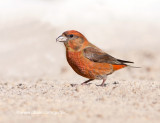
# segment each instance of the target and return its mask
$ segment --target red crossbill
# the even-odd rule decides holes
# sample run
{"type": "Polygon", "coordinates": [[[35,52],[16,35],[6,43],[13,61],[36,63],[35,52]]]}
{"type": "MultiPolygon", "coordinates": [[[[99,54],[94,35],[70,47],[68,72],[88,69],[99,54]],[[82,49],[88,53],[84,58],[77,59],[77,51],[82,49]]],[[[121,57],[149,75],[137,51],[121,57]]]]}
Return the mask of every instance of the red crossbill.
{"type": "Polygon", "coordinates": [[[133,63],[133,62],[117,59],[106,53],[99,48],[89,42],[84,35],[83,36],[80,32],[73,30],[68,30],[70,31],[65,31],[62,35],[57,38],[56,41],[63,42],[65,46],[66,50],[66,57],[69,64],[77,74],[78,74],[89,79],[81,84],[85,84],[95,79],[101,80],[102,79],[103,81],[101,85],[102,86],[104,86],[104,84],[108,75],[112,74],[115,71],[128,66],[127,63],[133,63]]]}

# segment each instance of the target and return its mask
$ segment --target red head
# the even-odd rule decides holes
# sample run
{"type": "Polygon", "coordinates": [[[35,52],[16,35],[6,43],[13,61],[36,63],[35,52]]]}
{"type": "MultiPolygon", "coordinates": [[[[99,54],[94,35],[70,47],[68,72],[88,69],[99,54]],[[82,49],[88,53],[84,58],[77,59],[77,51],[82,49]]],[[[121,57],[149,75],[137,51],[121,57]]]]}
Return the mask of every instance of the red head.
{"type": "Polygon", "coordinates": [[[70,50],[78,51],[83,49],[84,45],[88,44],[88,42],[86,38],[85,37],[84,35],[79,32],[74,30],[68,30],[70,31],[65,31],[62,35],[57,38],[56,41],[63,42],[64,42],[66,48],[70,50]]]}

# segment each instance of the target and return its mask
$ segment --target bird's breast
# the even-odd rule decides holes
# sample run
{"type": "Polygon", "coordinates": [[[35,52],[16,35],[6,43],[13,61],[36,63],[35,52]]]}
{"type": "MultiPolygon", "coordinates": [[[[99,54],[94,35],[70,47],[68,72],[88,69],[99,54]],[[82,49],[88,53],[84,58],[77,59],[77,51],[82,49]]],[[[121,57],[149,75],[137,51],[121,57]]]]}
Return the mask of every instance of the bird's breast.
{"type": "Polygon", "coordinates": [[[112,73],[113,69],[113,68],[110,64],[104,63],[96,63],[92,61],[91,61],[85,57],[81,51],[79,52],[69,52],[69,50],[66,54],[67,60],[69,64],[73,69],[75,72],[84,77],[92,79],[102,79],[108,74],[112,73]]]}
{"type": "Polygon", "coordinates": [[[73,69],[75,72],[83,76],[87,75],[86,74],[86,71],[85,64],[87,64],[84,58],[83,57],[81,52],[67,52],[66,56],[67,54],[67,60],[69,64],[73,69]]]}

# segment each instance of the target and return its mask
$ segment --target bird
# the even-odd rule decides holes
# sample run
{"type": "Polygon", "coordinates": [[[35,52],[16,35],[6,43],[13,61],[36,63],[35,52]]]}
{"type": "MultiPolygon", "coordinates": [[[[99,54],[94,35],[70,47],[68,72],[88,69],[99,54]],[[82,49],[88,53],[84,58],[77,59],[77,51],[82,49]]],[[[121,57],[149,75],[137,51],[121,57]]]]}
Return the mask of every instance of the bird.
{"type": "Polygon", "coordinates": [[[58,42],[63,42],[65,46],[66,50],[66,58],[69,64],[76,73],[86,78],[88,78],[88,80],[80,84],[83,85],[84,85],[94,80],[103,80],[101,84],[98,86],[105,86],[105,82],[107,78],[107,76],[120,69],[127,67],[129,63],[134,63],[134,62],[123,60],[115,58],[102,50],[93,44],[89,42],[85,36],[81,33],[75,30],[69,30],[64,32],[55,40],[58,42]]]}

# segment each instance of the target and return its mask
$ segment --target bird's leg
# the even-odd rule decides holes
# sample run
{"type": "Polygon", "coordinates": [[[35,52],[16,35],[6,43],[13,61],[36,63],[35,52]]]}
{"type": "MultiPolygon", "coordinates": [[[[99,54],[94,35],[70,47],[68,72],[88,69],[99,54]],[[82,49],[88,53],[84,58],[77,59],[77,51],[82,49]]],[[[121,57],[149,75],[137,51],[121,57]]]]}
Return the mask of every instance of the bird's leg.
{"type": "Polygon", "coordinates": [[[106,80],[107,79],[103,79],[103,81],[101,85],[99,85],[103,87],[106,80]]]}
{"type": "Polygon", "coordinates": [[[93,81],[93,79],[90,79],[82,83],[80,84],[83,85],[84,85],[91,81],[93,81]]]}

